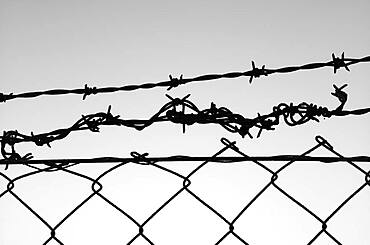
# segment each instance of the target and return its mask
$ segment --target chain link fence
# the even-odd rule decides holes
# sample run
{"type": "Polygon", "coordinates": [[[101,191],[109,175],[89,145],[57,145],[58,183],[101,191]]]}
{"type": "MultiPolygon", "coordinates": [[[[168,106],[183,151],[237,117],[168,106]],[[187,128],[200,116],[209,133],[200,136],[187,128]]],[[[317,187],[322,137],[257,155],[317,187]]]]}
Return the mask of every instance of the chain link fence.
{"type": "Polygon", "coordinates": [[[0,244],[20,244],[27,240],[29,244],[133,244],[369,244],[370,238],[366,233],[359,233],[359,229],[352,228],[361,216],[365,224],[370,214],[367,203],[370,199],[370,172],[365,163],[369,161],[368,157],[347,158],[338,153],[323,137],[317,136],[315,145],[301,155],[291,156],[285,155],[266,158],[251,157],[239,150],[235,143],[222,138],[223,148],[210,157],[196,158],[182,156],[151,158],[147,154],[131,153],[131,158],[121,159],[110,158],[69,160],[39,160],[7,162],[9,170],[1,170],[0,219],[7,222],[0,222],[0,244]],[[34,225],[24,227],[22,223],[34,225]]]}

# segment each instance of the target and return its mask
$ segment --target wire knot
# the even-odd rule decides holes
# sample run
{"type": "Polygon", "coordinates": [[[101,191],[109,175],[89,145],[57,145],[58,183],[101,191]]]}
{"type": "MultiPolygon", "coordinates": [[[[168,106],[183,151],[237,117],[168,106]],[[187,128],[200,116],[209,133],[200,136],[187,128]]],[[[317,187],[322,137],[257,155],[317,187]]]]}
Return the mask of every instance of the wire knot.
{"type": "Polygon", "coordinates": [[[368,186],[369,185],[370,187],[370,170],[369,170],[366,175],[365,178],[365,180],[368,186]]]}
{"type": "Polygon", "coordinates": [[[7,162],[5,166],[5,170],[7,170],[9,166],[9,162],[22,160],[25,161],[32,159],[33,157],[31,153],[27,153],[26,155],[22,156],[18,153],[15,150],[14,144],[17,143],[17,136],[20,134],[16,131],[5,131],[4,130],[3,135],[1,138],[1,153],[5,161],[7,162]],[[7,152],[5,148],[7,144],[11,147],[11,152],[7,152]]]}
{"type": "Polygon", "coordinates": [[[43,137],[39,135],[34,135],[33,131],[32,133],[31,131],[31,140],[38,146],[44,146],[42,145],[47,144],[49,148],[50,146],[51,148],[49,141],[48,143],[48,139],[47,136],[43,137]]]}
{"type": "Polygon", "coordinates": [[[108,109],[105,115],[105,120],[107,124],[116,125],[121,125],[120,122],[119,115],[115,116],[112,115],[111,110],[111,104],[110,106],[109,104],[108,109]]]}
{"type": "Polygon", "coordinates": [[[233,149],[235,151],[239,151],[239,149],[236,145],[236,142],[234,141],[232,142],[226,138],[222,137],[220,141],[227,147],[233,149]]]}
{"type": "Polygon", "coordinates": [[[88,129],[93,132],[99,132],[100,128],[99,130],[99,122],[97,120],[93,119],[90,120],[90,119],[83,115],[82,114],[82,118],[88,129]]]}
{"type": "Polygon", "coordinates": [[[315,137],[315,139],[318,143],[319,144],[330,150],[333,150],[334,149],[332,145],[324,138],[321,136],[319,135],[315,137]]]}
{"type": "Polygon", "coordinates": [[[169,88],[168,86],[167,90],[171,90],[173,88],[178,87],[178,86],[183,84],[184,83],[183,80],[183,76],[181,73],[180,78],[175,78],[171,76],[173,75],[169,75],[171,85],[169,85],[169,88]]]}
{"type": "Polygon", "coordinates": [[[249,81],[249,83],[252,83],[253,79],[253,78],[257,78],[263,75],[266,76],[268,75],[266,68],[265,70],[265,65],[263,65],[261,69],[257,68],[255,65],[254,61],[252,61],[252,70],[250,71],[251,73],[249,81]]]}
{"type": "Polygon", "coordinates": [[[94,95],[98,93],[96,92],[98,92],[96,87],[89,87],[87,86],[89,85],[85,84],[83,96],[83,100],[85,100],[87,96],[92,95],[90,94],[94,94],[94,95]]]}
{"type": "Polygon", "coordinates": [[[149,165],[152,163],[147,159],[146,158],[149,154],[150,153],[145,153],[141,154],[137,152],[133,151],[135,152],[131,152],[130,154],[133,158],[133,162],[137,164],[144,165],[149,165]]]}
{"type": "Polygon", "coordinates": [[[252,139],[253,137],[251,133],[249,131],[253,126],[253,125],[249,123],[244,123],[246,124],[242,124],[237,130],[237,131],[243,138],[247,135],[252,139]]]}
{"type": "Polygon", "coordinates": [[[11,130],[9,131],[3,131],[3,136],[1,138],[1,143],[4,144],[8,144],[12,146],[13,145],[16,143],[17,143],[17,136],[19,136],[19,134],[17,130],[11,130]]]}
{"type": "Polygon", "coordinates": [[[348,71],[350,71],[346,63],[345,62],[344,52],[342,52],[341,57],[336,57],[334,53],[332,53],[332,60],[334,71],[334,75],[338,69],[342,67],[343,67],[348,71]]]}
{"type": "Polygon", "coordinates": [[[7,153],[7,155],[8,156],[4,157],[6,163],[5,165],[5,169],[6,171],[9,167],[9,163],[13,161],[27,161],[33,158],[32,154],[30,153],[25,154],[27,155],[22,156],[14,151],[13,149],[11,153],[7,153]]]}
{"type": "Polygon", "coordinates": [[[5,102],[9,99],[12,98],[13,93],[8,94],[0,93],[0,104],[1,102],[5,102]]]}
{"type": "Polygon", "coordinates": [[[189,121],[190,116],[186,117],[185,113],[185,109],[186,107],[195,110],[193,111],[198,111],[198,110],[194,104],[187,99],[190,97],[190,93],[182,98],[183,99],[177,98],[172,98],[170,95],[166,94],[167,98],[168,98],[172,101],[168,104],[172,106],[172,109],[168,110],[166,113],[166,115],[170,121],[177,123],[182,123],[183,125],[183,133],[185,133],[185,125],[188,124],[192,124],[195,122],[189,121]],[[177,106],[181,106],[182,108],[181,112],[176,109],[177,106]]]}

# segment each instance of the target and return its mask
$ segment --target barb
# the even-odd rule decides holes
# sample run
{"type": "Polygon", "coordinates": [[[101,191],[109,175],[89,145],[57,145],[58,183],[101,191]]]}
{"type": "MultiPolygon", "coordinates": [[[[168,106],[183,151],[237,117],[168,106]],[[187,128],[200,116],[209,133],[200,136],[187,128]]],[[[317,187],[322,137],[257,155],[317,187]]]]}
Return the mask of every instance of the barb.
{"type": "Polygon", "coordinates": [[[109,106],[107,112],[101,112],[84,116],[69,128],[58,129],[48,133],[24,135],[15,130],[5,131],[0,138],[1,144],[1,152],[4,159],[11,160],[21,160],[24,158],[29,159],[33,156],[29,153],[22,157],[15,150],[14,145],[25,142],[33,142],[38,146],[47,145],[50,147],[51,142],[65,138],[74,131],[89,130],[93,132],[99,132],[101,126],[121,126],[133,128],[137,130],[141,130],[158,122],[171,122],[177,124],[181,124],[185,133],[185,125],[202,124],[218,124],[231,133],[238,133],[244,138],[247,134],[250,138],[254,138],[250,130],[258,129],[257,137],[260,137],[263,130],[275,130],[275,127],[280,124],[282,119],[289,126],[293,127],[299,125],[312,121],[319,122],[319,117],[326,118],[353,115],[363,115],[370,112],[370,108],[366,108],[353,110],[342,110],[345,104],[348,96],[343,90],[347,85],[345,84],[339,88],[334,84],[335,91],[331,94],[339,100],[340,105],[334,109],[331,110],[326,107],[310,104],[303,102],[297,105],[282,103],[274,107],[271,113],[263,115],[258,114],[256,118],[247,118],[239,114],[234,113],[224,107],[217,108],[213,102],[209,109],[200,110],[189,99],[190,94],[182,98],[173,98],[167,95],[170,101],[164,105],[161,109],[150,118],[145,120],[135,119],[120,119],[119,115],[113,116],[111,112],[111,106],[109,106]],[[11,148],[10,152],[5,151],[7,147],[11,148]],[[188,114],[186,110],[192,111],[188,114]],[[177,109],[180,105],[181,109],[177,109]]]}
{"type": "Polygon", "coordinates": [[[97,88],[95,87],[88,87],[87,84],[85,84],[83,96],[83,100],[85,100],[87,96],[92,95],[90,94],[94,94],[94,95],[98,93],[97,88]]]}
{"type": "Polygon", "coordinates": [[[267,70],[265,69],[265,65],[263,65],[261,69],[255,67],[255,64],[253,60],[252,63],[252,71],[251,69],[252,75],[250,76],[249,83],[252,83],[253,78],[257,78],[263,75],[266,76],[269,74],[267,70]]]}
{"type": "Polygon", "coordinates": [[[196,82],[209,81],[225,78],[229,78],[250,77],[249,83],[252,83],[253,78],[257,78],[261,76],[265,76],[277,73],[288,73],[303,70],[311,70],[326,67],[334,67],[334,74],[339,69],[343,67],[349,72],[349,66],[360,63],[370,62],[370,55],[362,58],[345,58],[344,54],[343,52],[340,58],[332,54],[332,60],[327,62],[310,63],[298,66],[290,66],[273,69],[267,69],[264,64],[261,69],[256,67],[254,61],[252,61],[252,69],[244,72],[231,72],[220,74],[208,74],[190,78],[183,78],[183,74],[178,78],[173,78],[171,74],[168,80],[151,83],[147,83],[136,85],[126,85],[118,87],[104,87],[100,88],[94,87],[89,87],[86,83],[84,88],[70,89],[55,89],[40,91],[26,92],[17,94],[13,93],[8,94],[0,93],[0,103],[19,98],[33,98],[45,95],[50,95],[54,96],[59,95],[76,94],[83,95],[83,100],[85,100],[87,96],[103,93],[111,93],[121,91],[132,91],[140,89],[151,89],[157,87],[167,87],[168,90],[184,84],[196,82]]]}
{"type": "Polygon", "coordinates": [[[173,84],[171,85],[167,88],[167,90],[171,90],[173,88],[177,87],[182,84],[183,84],[183,75],[181,75],[179,79],[177,78],[173,78],[171,74],[170,76],[169,74],[170,82],[173,84]]]}

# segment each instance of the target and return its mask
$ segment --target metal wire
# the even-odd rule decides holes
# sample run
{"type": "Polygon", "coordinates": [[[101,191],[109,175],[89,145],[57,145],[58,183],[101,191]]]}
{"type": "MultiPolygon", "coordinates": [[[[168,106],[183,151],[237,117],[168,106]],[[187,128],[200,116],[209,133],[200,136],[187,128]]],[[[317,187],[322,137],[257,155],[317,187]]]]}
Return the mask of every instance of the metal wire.
{"type": "MultiPolygon", "coordinates": [[[[218,163],[232,163],[248,161],[273,162],[278,161],[278,162],[282,161],[309,162],[316,161],[326,163],[334,163],[346,161],[359,162],[366,163],[370,162],[370,156],[356,156],[339,158],[337,157],[310,156],[290,155],[255,156],[226,157],[224,156],[212,158],[210,161],[209,157],[201,156],[186,156],[180,155],[182,156],[154,157],[145,157],[143,162],[193,162],[206,161],[218,163]]],[[[0,159],[0,165],[7,165],[11,166],[18,165],[25,165],[29,166],[42,165],[46,164],[52,166],[54,165],[66,167],[70,167],[72,162],[80,164],[98,164],[105,163],[128,162],[133,162],[139,160],[135,157],[99,157],[95,158],[91,158],[87,159],[83,158],[61,159],[36,159],[26,160],[22,159],[18,160],[14,160],[0,159]]]]}
{"type": "Polygon", "coordinates": [[[249,83],[252,83],[253,79],[262,76],[266,76],[277,73],[288,73],[303,70],[311,70],[326,67],[333,67],[334,73],[342,67],[349,71],[349,66],[359,63],[370,62],[370,56],[359,58],[345,58],[343,51],[341,57],[337,57],[332,53],[332,60],[325,62],[310,63],[298,66],[290,66],[273,69],[267,69],[264,64],[261,68],[256,68],[254,61],[252,61],[252,69],[242,72],[230,72],[222,74],[212,74],[202,75],[191,78],[183,78],[183,74],[179,78],[175,78],[169,75],[169,80],[152,83],[148,83],[137,85],[126,85],[119,87],[104,87],[100,88],[94,87],[89,87],[86,83],[84,88],[70,89],[54,89],[42,91],[38,91],[19,93],[9,93],[11,94],[0,93],[0,103],[19,98],[33,98],[45,95],[62,95],[73,94],[82,95],[84,100],[88,96],[103,93],[111,93],[121,91],[132,91],[140,89],[151,89],[157,87],[165,87],[169,90],[178,86],[189,83],[214,80],[224,78],[228,78],[249,77],[249,83]]]}
{"type": "MultiPolygon", "coordinates": [[[[141,130],[159,122],[169,122],[182,125],[184,133],[186,125],[201,124],[218,124],[228,131],[253,138],[253,129],[257,130],[256,136],[260,137],[263,130],[272,130],[283,121],[289,126],[297,126],[312,121],[319,122],[319,118],[327,118],[354,115],[363,115],[370,112],[370,108],[366,108],[351,110],[343,110],[349,96],[344,90],[347,84],[339,87],[335,85],[332,95],[339,101],[339,105],[333,109],[304,102],[297,105],[282,103],[273,107],[272,112],[252,118],[247,118],[224,107],[217,107],[213,102],[209,108],[201,110],[192,102],[188,99],[190,95],[180,98],[173,98],[167,95],[170,101],[164,105],[150,119],[121,119],[119,115],[113,116],[110,105],[107,112],[101,112],[84,116],[69,128],[62,128],[46,133],[28,135],[20,133],[16,130],[5,131],[0,138],[2,159],[0,159],[0,165],[5,166],[5,170],[0,170],[0,179],[7,181],[6,190],[0,192],[0,201],[7,196],[12,196],[49,230],[50,235],[42,244],[53,242],[64,244],[57,233],[64,224],[79,210],[84,208],[93,198],[99,198],[108,206],[112,207],[123,217],[137,227],[137,233],[124,243],[131,244],[141,237],[150,244],[162,244],[160,240],[156,240],[147,235],[148,225],[155,217],[160,216],[163,210],[182,193],[187,193],[189,197],[208,210],[210,216],[214,216],[229,227],[217,237],[210,238],[213,244],[221,244],[227,237],[232,236],[243,244],[249,244],[250,238],[236,231],[240,219],[268,190],[273,189],[313,218],[313,222],[320,224],[321,228],[307,241],[301,241],[305,244],[312,244],[325,233],[335,244],[342,244],[337,234],[328,231],[328,222],[340,212],[343,207],[350,205],[351,200],[370,186],[370,172],[361,168],[358,163],[370,163],[370,156],[358,156],[346,157],[335,151],[333,146],[320,135],[315,138],[316,144],[301,155],[249,156],[239,150],[235,142],[231,142],[225,138],[221,139],[223,147],[211,157],[194,156],[149,157],[147,153],[131,152],[131,157],[126,158],[110,157],[71,159],[33,159],[31,152],[23,155],[16,151],[15,146],[22,143],[31,142],[38,146],[49,145],[54,141],[64,139],[73,131],[89,130],[93,132],[99,132],[100,126],[123,126],[141,130]],[[357,171],[363,177],[361,185],[357,186],[349,195],[344,197],[328,215],[323,217],[314,212],[310,206],[297,198],[277,183],[283,172],[287,172],[294,163],[306,161],[324,163],[347,164],[357,171]],[[102,193],[103,185],[101,181],[109,174],[114,173],[128,163],[143,165],[149,168],[154,168],[176,177],[183,185],[152,212],[143,222],[139,222],[134,216],[115,203],[102,193]],[[200,196],[197,192],[191,189],[192,179],[199,171],[211,163],[222,164],[231,164],[243,162],[256,165],[269,175],[270,179],[239,211],[230,219],[200,196]],[[19,181],[51,172],[55,174],[63,173],[77,177],[82,181],[91,183],[91,193],[87,196],[66,215],[53,225],[17,193],[15,186],[19,181]],[[73,166],[83,164],[97,164],[99,163],[113,163],[114,165],[94,178],[73,169],[73,166]],[[161,162],[202,162],[186,175],[160,165],[161,162]],[[6,170],[11,166],[22,165],[29,167],[31,171],[11,178],[6,170]],[[324,149],[336,156],[309,156],[319,148],[324,149]],[[270,169],[266,162],[282,161],[287,162],[277,170],[270,169]],[[239,155],[231,157],[220,156],[227,151],[231,151],[239,155]]],[[[169,74],[169,80],[155,83],[149,83],[138,85],[127,85],[120,87],[105,87],[101,88],[85,86],[81,89],[55,89],[43,91],[27,92],[16,94],[12,93],[8,94],[0,93],[0,102],[21,98],[31,98],[47,95],[57,95],[78,94],[83,96],[83,101],[89,95],[122,91],[133,91],[139,89],[149,89],[157,87],[167,87],[167,91],[183,84],[226,78],[249,77],[250,84],[256,78],[276,73],[287,73],[302,70],[310,70],[325,67],[333,67],[335,74],[339,68],[344,68],[349,72],[349,66],[370,61],[370,56],[359,58],[345,58],[343,53],[339,58],[332,54],[332,61],[317,63],[311,63],[299,66],[291,66],[274,69],[267,69],[264,65],[259,69],[252,60],[252,69],[244,72],[232,72],[221,74],[213,74],[203,75],[192,78],[184,78],[182,74],[178,79],[169,74]]]]}
{"type": "Polygon", "coordinates": [[[234,113],[224,107],[217,108],[212,102],[210,109],[200,110],[188,99],[190,95],[186,95],[183,99],[166,96],[171,100],[149,119],[145,120],[133,119],[127,120],[112,115],[110,105],[107,112],[101,112],[84,116],[69,128],[65,128],[57,129],[48,133],[36,134],[32,133],[28,135],[20,133],[16,130],[4,131],[0,138],[1,148],[1,153],[4,159],[12,161],[15,160],[28,160],[32,158],[32,154],[28,153],[22,157],[15,149],[15,145],[27,142],[32,142],[38,146],[48,145],[50,147],[51,142],[65,138],[74,131],[89,130],[93,132],[99,132],[99,126],[108,125],[129,127],[138,130],[142,130],[157,122],[169,122],[183,125],[183,133],[186,125],[201,124],[218,124],[228,131],[233,133],[237,133],[244,137],[246,135],[253,139],[250,131],[254,128],[258,129],[257,137],[260,137],[262,130],[274,130],[276,126],[280,123],[282,118],[288,126],[297,126],[312,121],[319,122],[319,117],[325,118],[346,116],[351,115],[362,115],[370,112],[370,108],[366,108],[353,110],[343,110],[345,104],[348,96],[343,90],[347,86],[346,84],[338,88],[334,84],[335,91],[331,94],[338,99],[341,104],[335,108],[331,110],[325,107],[315,105],[304,102],[297,105],[281,103],[273,108],[271,113],[263,115],[258,114],[256,118],[247,118],[239,114],[234,113]],[[193,113],[186,113],[185,109],[191,110],[193,113]],[[9,147],[12,151],[6,151],[9,147]],[[180,106],[181,110],[176,109],[180,106]]]}
{"type": "MultiPolygon", "coordinates": [[[[12,196],[49,230],[50,236],[41,244],[47,244],[53,240],[59,244],[65,244],[57,237],[58,229],[79,210],[84,208],[93,197],[101,199],[105,204],[112,207],[120,214],[122,218],[126,218],[137,227],[137,233],[130,239],[122,242],[126,244],[131,244],[140,237],[144,239],[150,244],[162,244],[160,240],[155,240],[146,234],[147,228],[147,224],[156,217],[161,215],[162,211],[172,202],[177,199],[180,194],[184,192],[189,193],[188,197],[196,200],[199,205],[203,206],[209,211],[209,215],[216,217],[228,227],[219,237],[208,238],[213,241],[211,244],[221,244],[228,236],[233,236],[243,244],[250,244],[247,236],[239,234],[235,230],[238,226],[238,222],[248,209],[255,205],[256,200],[262,197],[267,190],[274,189],[281,193],[283,197],[287,199],[313,218],[312,222],[319,223],[321,227],[312,237],[310,240],[302,241],[302,244],[311,244],[325,233],[331,240],[337,244],[342,244],[334,233],[328,231],[328,222],[339,213],[344,206],[348,206],[353,198],[370,186],[370,172],[365,171],[354,162],[338,153],[331,144],[321,136],[317,136],[315,145],[300,155],[291,158],[281,167],[277,170],[273,171],[264,164],[256,159],[251,157],[240,151],[235,142],[231,142],[224,138],[220,140],[224,146],[214,155],[206,159],[185,176],[173,170],[167,168],[159,164],[160,161],[166,161],[166,158],[157,159],[153,158],[148,158],[148,153],[140,154],[136,152],[131,153],[132,158],[128,159],[87,159],[73,160],[69,162],[65,160],[58,162],[60,160],[42,160],[37,164],[45,164],[47,167],[40,168],[36,167],[34,171],[12,178],[8,177],[5,173],[0,171],[0,176],[8,182],[7,189],[0,194],[0,199],[6,196],[12,196]],[[342,201],[338,203],[335,209],[327,216],[321,217],[310,209],[310,207],[302,202],[280,186],[277,181],[283,172],[289,171],[290,166],[301,160],[314,159],[320,161],[320,159],[309,158],[309,155],[320,148],[332,153],[336,156],[336,161],[340,161],[343,164],[347,164],[360,173],[364,178],[363,183],[354,189],[350,195],[343,197],[342,201]],[[182,187],[174,193],[164,202],[159,206],[142,222],[137,221],[133,216],[121,208],[101,193],[103,186],[101,182],[104,177],[109,173],[113,173],[128,163],[144,165],[149,168],[156,168],[179,179],[182,183],[182,187]],[[198,172],[201,169],[212,162],[225,163],[230,163],[244,161],[256,165],[265,171],[270,176],[270,180],[246,203],[243,206],[231,220],[227,218],[190,188],[192,183],[191,180],[198,172]],[[14,189],[18,181],[47,172],[66,173],[77,177],[84,181],[88,180],[91,184],[91,193],[56,224],[52,225],[46,220],[19,196],[14,189]],[[117,162],[117,164],[100,174],[97,178],[92,178],[69,168],[80,161],[82,163],[105,162],[103,161],[117,162]],[[235,158],[235,161],[230,158],[224,160],[220,156],[222,153],[230,150],[238,154],[242,158],[235,158]]],[[[182,158],[172,157],[170,160],[174,162],[185,160],[182,158]]],[[[15,161],[9,164],[28,164],[21,161],[15,161]]],[[[329,168],[334,165],[325,165],[329,168]]],[[[369,163],[369,157],[365,160],[369,163]]]]}

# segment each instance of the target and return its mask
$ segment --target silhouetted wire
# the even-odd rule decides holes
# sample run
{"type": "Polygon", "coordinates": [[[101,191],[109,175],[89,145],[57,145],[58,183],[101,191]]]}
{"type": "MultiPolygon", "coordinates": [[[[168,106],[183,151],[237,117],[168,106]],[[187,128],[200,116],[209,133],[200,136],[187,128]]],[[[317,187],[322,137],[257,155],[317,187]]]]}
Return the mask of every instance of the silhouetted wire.
{"type": "MultiPolygon", "coordinates": [[[[150,244],[157,244],[152,237],[148,237],[145,233],[147,224],[155,217],[160,215],[162,211],[182,193],[187,193],[189,198],[193,198],[228,227],[225,233],[214,239],[214,244],[221,244],[228,236],[232,236],[244,244],[248,244],[249,238],[241,235],[235,230],[239,220],[252,205],[269,189],[273,188],[313,218],[313,222],[321,223],[321,229],[305,244],[313,244],[324,232],[335,244],[342,244],[333,232],[328,231],[328,223],[345,206],[349,205],[350,201],[366,188],[370,186],[370,171],[364,171],[356,162],[370,162],[370,156],[363,156],[345,157],[334,150],[333,146],[321,136],[316,137],[317,144],[302,154],[298,155],[249,156],[239,150],[235,143],[224,138],[220,139],[224,147],[211,157],[182,156],[156,157],[149,157],[147,153],[131,152],[131,157],[126,158],[110,157],[71,159],[40,159],[32,160],[32,154],[28,153],[22,156],[15,150],[15,145],[26,142],[32,142],[39,146],[46,145],[50,146],[51,142],[66,138],[72,131],[88,130],[99,133],[99,126],[107,125],[131,127],[140,131],[156,122],[170,122],[183,125],[183,133],[186,125],[201,124],[218,124],[228,131],[252,138],[251,128],[259,129],[256,137],[260,137],[262,130],[274,130],[282,119],[289,126],[295,126],[325,118],[353,115],[363,115],[370,112],[370,108],[365,108],[353,110],[343,110],[349,96],[343,90],[347,85],[339,87],[334,85],[335,91],[331,94],[339,100],[340,105],[332,110],[324,107],[304,102],[297,105],[281,103],[273,108],[271,113],[263,115],[258,114],[256,118],[246,118],[240,114],[236,114],[224,107],[217,108],[213,102],[209,109],[200,110],[189,99],[189,94],[183,98],[173,98],[167,95],[170,101],[149,119],[144,120],[138,119],[125,120],[112,115],[110,105],[107,112],[101,112],[84,116],[69,128],[58,129],[48,133],[27,135],[19,133],[17,130],[5,131],[0,138],[1,146],[1,153],[4,159],[0,159],[0,165],[5,165],[5,170],[12,165],[24,165],[33,169],[12,179],[1,170],[0,175],[7,183],[5,191],[0,192],[0,199],[7,195],[12,196],[49,230],[50,235],[43,244],[53,241],[59,244],[64,244],[57,236],[58,229],[79,210],[85,206],[93,197],[98,198],[111,207],[128,222],[132,223],[137,227],[138,231],[126,244],[133,244],[140,236],[150,244]],[[326,217],[322,217],[310,209],[308,203],[303,203],[278,184],[279,175],[287,170],[295,163],[305,161],[327,163],[346,162],[364,177],[364,182],[360,185],[349,195],[326,217]],[[113,202],[102,193],[103,186],[100,181],[107,175],[112,173],[126,164],[137,164],[155,168],[172,175],[181,180],[182,186],[157,208],[142,222],[137,221],[134,216],[130,214],[113,202]],[[191,179],[200,170],[210,163],[231,164],[237,162],[248,162],[260,167],[270,175],[270,181],[259,190],[236,214],[232,219],[228,219],[218,210],[194,191],[190,189],[191,179]],[[54,225],[49,222],[18,194],[15,189],[15,183],[21,180],[39,175],[41,173],[57,174],[61,172],[72,175],[91,183],[92,193],[86,195],[82,201],[54,225]],[[72,167],[84,163],[89,164],[111,163],[115,164],[95,178],[71,169],[72,167]],[[189,162],[203,162],[197,166],[186,176],[160,165],[160,162],[189,162]],[[284,161],[288,161],[275,172],[262,162],[284,161]],[[308,156],[319,148],[323,148],[336,156],[308,156]],[[220,155],[230,149],[239,156],[225,157],[220,155]],[[184,112],[189,109],[191,113],[184,112]]],[[[170,89],[186,83],[226,78],[249,76],[251,84],[252,79],[276,73],[283,73],[327,67],[333,67],[335,72],[342,67],[349,71],[349,66],[357,63],[370,62],[370,56],[358,59],[345,58],[343,52],[340,58],[332,54],[332,61],[321,63],[312,63],[300,66],[285,67],[276,69],[266,69],[264,65],[258,69],[252,60],[252,70],[244,72],[233,72],[222,74],[216,74],[204,75],[193,78],[175,78],[170,75],[170,81],[127,86],[98,88],[86,86],[82,89],[55,89],[51,90],[16,94],[6,94],[0,93],[0,102],[18,98],[29,98],[48,95],[82,94],[84,99],[90,94],[109,93],[119,91],[130,91],[138,89],[147,89],[161,86],[170,89]]]]}
{"type": "MultiPolygon", "coordinates": [[[[264,162],[287,161],[308,162],[315,161],[325,163],[333,163],[347,161],[368,163],[370,160],[370,156],[355,156],[342,158],[331,156],[333,157],[313,156],[287,155],[256,156],[238,157],[216,157],[211,159],[205,156],[188,156],[183,155],[179,156],[157,157],[149,157],[145,158],[145,161],[158,162],[185,162],[206,161],[218,163],[232,163],[248,161],[260,161],[264,162]]],[[[29,166],[46,164],[51,166],[67,168],[79,164],[97,164],[106,163],[127,162],[136,161],[136,157],[99,157],[95,158],[82,158],[60,159],[32,159],[28,160],[22,159],[16,160],[0,159],[0,165],[25,165],[29,166]]]]}
{"type": "MultiPolygon", "coordinates": [[[[148,157],[148,153],[141,154],[136,152],[131,153],[132,158],[128,159],[119,159],[111,158],[112,162],[115,160],[117,164],[104,171],[97,178],[93,178],[79,172],[70,168],[74,164],[78,163],[79,159],[75,159],[68,163],[68,159],[60,162],[46,160],[42,163],[48,167],[37,169],[31,172],[12,178],[0,171],[0,175],[8,182],[6,190],[0,193],[0,199],[6,195],[11,195],[22,205],[33,214],[34,217],[41,221],[50,233],[50,237],[42,244],[46,244],[52,240],[60,244],[64,244],[57,236],[58,229],[63,225],[67,225],[66,221],[87,204],[93,198],[100,198],[105,204],[114,208],[123,219],[134,224],[139,231],[129,239],[126,244],[131,244],[140,237],[144,239],[150,244],[162,244],[160,240],[156,241],[145,234],[147,224],[155,217],[161,215],[161,212],[183,192],[188,193],[187,197],[192,198],[205,208],[221,222],[225,223],[228,227],[224,234],[220,234],[220,237],[207,238],[215,244],[221,244],[228,236],[232,236],[237,239],[243,244],[248,244],[249,237],[239,234],[241,230],[237,231],[238,225],[239,220],[251,206],[255,205],[256,200],[260,198],[268,189],[275,189],[281,193],[283,198],[286,198],[312,217],[312,222],[317,222],[321,224],[321,229],[316,232],[309,241],[302,241],[302,244],[313,244],[324,232],[335,244],[342,244],[334,233],[328,231],[328,222],[346,205],[370,184],[370,171],[365,171],[351,160],[335,151],[333,146],[325,139],[321,136],[316,137],[317,144],[300,155],[294,157],[287,162],[277,170],[273,171],[264,164],[240,151],[235,142],[231,142],[223,137],[221,141],[224,147],[212,156],[204,160],[198,159],[195,160],[203,162],[196,166],[189,174],[185,176],[165,167],[159,164],[167,159],[153,158],[148,157]],[[309,159],[309,155],[321,147],[335,155],[340,162],[347,163],[357,171],[364,177],[364,182],[359,186],[349,195],[343,199],[340,203],[329,215],[324,218],[312,211],[309,207],[309,203],[301,202],[277,183],[281,173],[287,171],[295,162],[305,159],[309,159]],[[231,163],[230,159],[222,159],[221,154],[230,150],[241,156],[236,162],[243,159],[251,164],[255,164],[261,168],[270,175],[270,180],[249,200],[245,200],[246,204],[242,208],[238,210],[233,218],[229,219],[193,190],[190,189],[192,183],[191,178],[204,167],[212,162],[227,163],[231,163]],[[177,190],[165,201],[158,207],[154,207],[154,211],[142,222],[137,221],[134,216],[125,211],[113,202],[101,192],[103,185],[101,181],[104,177],[110,174],[129,163],[143,165],[160,170],[174,176],[182,182],[182,187],[177,190]],[[47,221],[24,200],[15,192],[15,183],[22,179],[48,172],[63,172],[75,176],[91,183],[92,193],[87,196],[54,226],[47,221]]],[[[173,161],[184,161],[181,157],[175,158],[174,156],[173,161]]],[[[91,159],[98,162],[104,159],[91,159]]],[[[177,224],[172,222],[171,224],[166,224],[172,226],[177,224]]],[[[195,218],[193,222],[199,222],[195,218]]],[[[330,168],[331,164],[326,166],[330,168]]],[[[191,215],[191,209],[188,214],[191,215]]],[[[204,229],[210,229],[205,226],[204,229]]],[[[266,229],[262,232],[268,232],[266,229]]],[[[180,237],[175,240],[179,241],[180,237]]]]}
{"type": "Polygon", "coordinates": [[[191,78],[183,78],[183,74],[179,78],[175,78],[169,75],[169,80],[157,82],[158,83],[148,83],[137,85],[126,85],[119,87],[104,87],[100,88],[94,87],[89,87],[86,83],[84,88],[70,89],[53,89],[49,90],[19,93],[12,93],[8,94],[0,93],[0,103],[19,98],[33,98],[45,95],[63,95],[72,94],[83,95],[83,99],[90,95],[94,95],[102,93],[111,93],[121,91],[132,91],[140,89],[151,89],[157,87],[167,87],[167,90],[189,83],[214,80],[224,78],[236,78],[245,76],[250,78],[248,83],[252,83],[253,79],[262,76],[267,76],[276,73],[288,73],[300,70],[310,70],[325,67],[333,67],[335,73],[342,67],[349,71],[349,66],[359,63],[370,62],[370,55],[362,58],[345,58],[343,52],[340,58],[332,54],[332,60],[326,62],[310,63],[299,66],[290,66],[273,69],[267,69],[264,64],[261,68],[256,68],[254,61],[252,61],[252,69],[244,72],[230,72],[222,74],[212,74],[202,75],[191,78]]]}
{"type": "Polygon", "coordinates": [[[345,104],[348,96],[343,90],[347,85],[339,87],[333,84],[335,91],[331,94],[338,99],[341,104],[335,108],[331,110],[325,107],[315,105],[304,102],[297,105],[281,103],[273,108],[271,113],[263,115],[258,114],[256,118],[246,118],[239,114],[234,113],[224,107],[217,108],[215,104],[211,103],[210,109],[200,110],[188,99],[190,95],[186,95],[183,99],[166,96],[171,100],[149,119],[144,120],[136,119],[121,119],[117,116],[112,115],[110,105],[107,112],[101,112],[84,116],[73,125],[68,128],[57,129],[48,133],[34,134],[32,131],[30,135],[21,134],[17,130],[5,131],[0,138],[1,146],[1,153],[4,159],[11,160],[28,160],[32,158],[32,153],[21,156],[15,149],[16,144],[27,142],[32,142],[38,146],[47,145],[50,147],[51,142],[65,138],[73,131],[89,130],[93,132],[99,132],[99,126],[108,125],[130,127],[140,131],[156,122],[170,122],[183,125],[183,133],[186,125],[201,124],[218,124],[230,132],[239,134],[243,137],[247,134],[251,139],[253,137],[250,131],[254,128],[258,129],[257,137],[260,137],[262,130],[274,130],[277,125],[281,123],[281,117],[288,126],[297,126],[312,121],[319,122],[319,117],[326,118],[353,115],[363,115],[370,112],[370,108],[366,108],[353,110],[343,110],[345,104]],[[186,109],[191,110],[193,113],[185,113],[186,109]]]}

